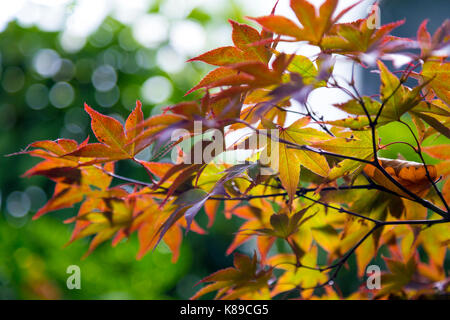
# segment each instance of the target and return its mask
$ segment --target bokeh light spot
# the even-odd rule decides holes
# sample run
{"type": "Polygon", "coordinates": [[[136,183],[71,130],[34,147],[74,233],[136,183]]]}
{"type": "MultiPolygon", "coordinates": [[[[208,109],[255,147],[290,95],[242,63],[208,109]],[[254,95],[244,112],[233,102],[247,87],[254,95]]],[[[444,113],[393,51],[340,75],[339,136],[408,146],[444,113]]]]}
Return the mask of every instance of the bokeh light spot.
{"type": "Polygon", "coordinates": [[[107,25],[105,25],[100,28],[94,33],[93,33],[89,39],[89,43],[93,45],[95,47],[101,48],[106,46],[111,42],[113,38],[113,34],[111,29],[112,28],[107,25]]]}
{"type": "Polygon", "coordinates": [[[97,68],[94,72],[92,76],[92,82],[94,86],[98,91],[102,91],[102,92],[110,90],[114,87],[117,81],[117,74],[115,70],[112,66],[108,65],[102,65],[97,68]]]}
{"type": "Polygon", "coordinates": [[[66,82],[58,82],[51,88],[49,96],[51,104],[57,108],[65,108],[67,107],[73,102],[74,98],[74,90],[70,84],[66,82]]]}
{"type": "Polygon", "coordinates": [[[65,31],[61,33],[59,40],[61,46],[65,52],[71,53],[75,53],[82,49],[85,46],[86,42],[86,38],[82,36],[77,36],[70,33],[66,31],[65,31]]]}
{"type": "Polygon", "coordinates": [[[165,46],[158,50],[156,60],[157,60],[157,64],[160,68],[169,73],[175,73],[179,72],[184,69],[185,63],[185,59],[178,53],[169,46],[165,46]]]}
{"type": "Polygon", "coordinates": [[[75,67],[71,60],[66,59],[62,59],[61,62],[60,67],[56,74],[53,76],[53,80],[57,82],[60,81],[67,81],[71,80],[74,76],[75,72],[75,67]]]}
{"type": "Polygon", "coordinates": [[[95,92],[95,96],[97,103],[103,107],[111,107],[116,104],[119,99],[120,95],[119,87],[115,86],[110,90],[105,92],[97,91],[95,92]]]}
{"type": "Polygon", "coordinates": [[[33,64],[35,69],[41,76],[46,77],[50,77],[54,75],[60,69],[61,61],[59,54],[55,51],[50,49],[42,49],[37,52],[34,58],[33,64]]]}
{"type": "Polygon", "coordinates": [[[47,199],[46,193],[43,190],[43,189],[37,186],[29,186],[25,191],[26,195],[29,197],[30,203],[30,208],[32,211],[36,211],[42,207],[45,203],[47,199]]]}
{"type": "Polygon", "coordinates": [[[206,41],[206,34],[204,29],[202,25],[193,21],[187,20],[177,22],[173,25],[170,34],[170,43],[173,48],[177,51],[183,54],[190,56],[197,55],[204,48],[206,41]]]}
{"type": "Polygon", "coordinates": [[[29,211],[31,207],[31,202],[29,197],[26,193],[18,191],[14,191],[8,195],[6,202],[6,205],[8,213],[12,216],[18,218],[24,217],[29,211]]]}
{"type": "Polygon", "coordinates": [[[133,25],[133,35],[136,40],[143,45],[147,47],[154,48],[162,42],[166,40],[168,35],[169,25],[167,18],[157,14],[149,14],[139,18],[133,25]]]}
{"type": "Polygon", "coordinates": [[[167,100],[171,96],[172,92],[172,85],[170,81],[166,78],[162,76],[156,76],[150,78],[143,83],[141,90],[141,94],[145,101],[155,104],[157,103],[161,103],[167,100]]]}
{"type": "Polygon", "coordinates": [[[2,85],[5,91],[9,92],[10,93],[14,93],[20,91],[23,87],[25,81],[25,77],[23,72],[21,68],[17,67],[9,67],[4,70],[2,77],[2,85]]]}
{"type": "Polygon", "coordinates": [[[28,88],[26,92],[25,98],[27,103],[31,109],[37,110],[41,110],[47,106],[49,101],[48,98],[49,93],[48,88],[44,85],[40,83],[35,83],[28,88]]]}
{"type": "Polygon", "coordinates": [[[155,67],[156,66],[153,52],[147,49],[142,48],[138,50],[135,56],[136,62],[139,67],[146,69],[151,69],[155,67]]]}

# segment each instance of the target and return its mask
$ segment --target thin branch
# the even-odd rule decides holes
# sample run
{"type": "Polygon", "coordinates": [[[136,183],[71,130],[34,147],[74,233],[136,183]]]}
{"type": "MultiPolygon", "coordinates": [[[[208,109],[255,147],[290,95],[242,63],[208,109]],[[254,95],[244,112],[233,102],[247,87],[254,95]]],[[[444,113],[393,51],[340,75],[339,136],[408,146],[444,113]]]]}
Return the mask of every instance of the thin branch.
{"type": "Polygon", "coordinates": [[[102,171],[106,174],[114,178],[127,182],[137,185],[143,186],[145,187],[149,187],[153,186],[153,183],[149,183],[122,176],[106,170],[102,166],[94,165],[94,167],[102,171]]]}
{"type": "MultiPolygon", "coordinates": [[[[362,98],[358,100],[366,115],[368,119],[371,130],[372,138],[373,153],[374,157],[373,161],[370,161],[370,164],[374,166],[391,182],[397,187],[409,196],[415,201],[421,204],[427,208],[446,218],[450,218],[450,213],[447,205],[447,212],[444,211],[430,202],[420,197],[406,188],[389,174],[382,166],[379,162],[377,153],[376,132],[376,127],[379,119],[385,106],[388,102],[401,87],[402,85],[408,78],[413,69],[407,71],[399,81],[399,83],[395,89],[391,93],[382,103],[380,107],[374,120],[372,120],[367,108],[362,98]]],[[[354,89],[357,93],[357,90],[354,86],[354,89]]]]}
{"type": "Polygon", "coordinates": [[[285,109],[277,105],[274,106],[279,110],[284,112],[296,114],[304,116],[309,116],[309,114],[308,113],[300,112],[298,111],[285,109]]]}
{"type": "Polygon", "coordinates": [[[432,179],[428,168],[422,153],[421,145],[417,137],[411,127],[405,122],[401,120],[399,120],[399,122],[405,125],[409,130],[411,134],[415,140],[417,145],[417,149],[416,152],[419,156],[424,166],[427,178],[432,185],[438,196],[448,212],[450,211],[449,205],[438,188],[434,180],[432,179]]]}
{"type": "Polygon", "coordinates": [[[334,134],[327,128],[326,124],[323,123],[324,118],[323,116],[319,116],[319,122],[316,117],[317,116],[311,108],[310,109],[307,102],[305,102],[304,105],[305,109],[306,109],[309,116],[327,133],[331,136],[334,137],[334,134]]]}
{"type": "MultiPolygon", "coordinates": [[[[106,174],[112,177],[123,181],[126,182],[140,186],[147,187],[154,187],[155,185],[154,183],[150,183],[130,178],[116,174],[113,172],[108,171],[101,166],[95,165],[94,166],[94,167],[102,171],[106,174]]],[[[160,186],[157,187],[165,192],[169,190],[168,189],[164,187],[160,186]]]]}
{"type": "Polygon", "coordinates": [[[346,213],[353,216],[366,220],[370,221],[376,224],[378,224],[381,222],[378,220],[376,220],[366,216],[350,211],[341,207],[339,208],[328,204],[324,202],[319,201],[304,195],[303,194],[299,194],[299,196],[306,199],[314,202],[328,208],[336,210],[340,212],[346,213]]]}
{"type": "Polygon", "coordinates": [[[448,219],[441,219],[439,220],[420,220],[398,221],[378,221],[361,239],[336,262],[328,266],[324,267],[315,267],[300,265],[299,268],[301,267],[322,272],[329,270],[334,270],[330,277],[328,277],[327,281],[311,287],[303,287],[297,286],[292,290],[299,290],[301,291],[318,289],[330,285],[334,285],[336,279],[340,271],[345,264],[351,256],[377,229],[386,225],[411,224],[424,224],[429,225],[443,223],[448,223],[448,219]]]}

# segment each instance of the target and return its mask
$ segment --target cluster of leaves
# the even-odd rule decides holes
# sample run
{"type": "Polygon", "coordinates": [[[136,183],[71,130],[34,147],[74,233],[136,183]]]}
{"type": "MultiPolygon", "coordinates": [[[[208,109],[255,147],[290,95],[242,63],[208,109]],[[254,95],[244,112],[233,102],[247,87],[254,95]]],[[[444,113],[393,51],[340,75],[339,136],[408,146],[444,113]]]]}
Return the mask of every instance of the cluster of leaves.
{"type": "Polygon", "coordinates": [[[235,253],[234,266],[217,272],[202,280],[206,284],[194,298],[217,290],[217,298],[232,299],[270,298],[295,295],[301,298],[336,298],[341,294],[334,280],[354,253],[360,278],[364,275],[366,267],[382,247],[389,271],[382,275],[382,289],[374,292],[361,287],[351,298],[424,297],[448,293],[450,281],[445,275],[444,260],[450,240],[449,144],[422,146],[423,142],[441,136],[449,138],[450,106],[450,64],[446,61],[450,37],[450,22],[446,21],[432,36],[422,23],[414,40],[394,37],[388,33],[404,21],[373,28],[369,24],[376,12],[371,13],[364,19],[349,23],[339,23],[339,19],[354,6],[337,13],[338,0],[326,0],[318,10],[306,0],[291,0],[290,5],[301,24],[275,14],[251,19],[261,25],[261,32],[248,25],[231,21],[233,46],[221,47],[191,59],[218,66],[187,93],[202,90],[205,94],[197,101],[184,102],[167,108],[163,114],[144,119],[139,101],[124,124],[85,105],[97,143],[63,140],[34,142],[23,153],[44,159],[24,175],[43,175],[56,182],[55,194],[36,216],[82,202],[78,214],[67,222],[76,222],[71,241],[94,234],[88,253],[101,243],[113,237],[113,245],[137,231],[140,243],[139,258],[164,240],[177,260],[184,229],[204,233],[194,219],[203,207],[211,226],[223,202],[225,217],[238,216],[244,221],[227,251],[229,255],[248,240],[256,238],[257,252],[251,257],[235,253]],[[193,150],[210,148],[213,140],[195,139],[195,121],[201,121],[203,132],[214,128],[224,134],[246,132],[234,143],[215,150],[215,155],[250,148],[248,130],[261,141],[266,141],[265,151],[271,150],[271,144],[279,143],[277,154],[257,150],[243,163],[233,165],[210,161],[170,163],[162,160],[165,154],[184,140],[190,139],[193,150]],[[408,127],[417,144],[407,144],[420,156],[421,162],[380,158],[377,151],[390,146],[381,144],[377,133],[379,127],[396,121],[408,127]],[[343,84],[335,79],[332,71],[336,55],[380,74],[381,84],[378,95],[361,96],[353,79],[343,84]],[[308,106],[308,95],[318,88],[338,88],[350,96],[347,102],[335,106],[349,114],[348,118],[325,122],[314,106],[308,106]],[[146,169],[149,178],[139,181],[114,174],[114,162],[132,160],[146,169]],[[304,42],[319,48],[320,52],[313,60],[299,54],[287,54],[277,51],[277,44],[284,42],[304,42]],[[383,62],[397,54],[409,57],[410,61],[402,70],[390,71],[383,62]],[[151,146],[154,153],[151,161],[136,160],[136,154],[151,146]],[[189,133],[175,142],[168,141],[177,128],[189,133]],[[286,244],[286,253],[271,250],[277,240],[286,244]],[[441,161],[435,165],[425,164],[424,153],[441,161]],[[285,125],[288,115],[299,118],[289,126],[285,125]],[[278,130],[278,137],[268,135],[264,129],[278,130]],[[278,167],[263,157],[277,157],[278,167]],[[326,252],[326,257],[319,265],[318,252],[326,252]],[[272,174],[261,175],[262,169],[272,168],[272,174]],[[293,106],[299,103],[305,112],[295,111],[293,106]],[[420,259],[419,248],[425,253],[428,259],[420,259]],[[113,178],[122,182],[111,186],[113,178]]]}

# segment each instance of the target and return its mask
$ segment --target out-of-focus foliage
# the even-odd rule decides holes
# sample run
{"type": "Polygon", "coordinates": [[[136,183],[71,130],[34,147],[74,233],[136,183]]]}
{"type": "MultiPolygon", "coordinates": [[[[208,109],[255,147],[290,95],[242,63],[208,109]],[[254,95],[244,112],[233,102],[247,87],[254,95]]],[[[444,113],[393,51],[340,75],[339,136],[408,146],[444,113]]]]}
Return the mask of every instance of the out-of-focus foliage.
{"type": "MultiPolygon", "coordinates": [[[[137,9],[122,0],[121,12],[112,12],[83,39],[67,37],[68,23],[80,6],[88,6],[82,10],[92,10],[96,20],[100,10],[86,1],[66,1],[60,12],[44,3],[30,0],[7,26],[1,26],[0,39],[0,210],[0,298],[104,298],[113,297],[136,298],[163,298],[170,297],[187,298],[193,294],[191,287],[205,274],[224,264],[226,257],[207,258],[213,247],[207,248],[202,253],[205,263],[189,263],[190,244],[181,253],[181,259],[173,266],[167,253],[154,252],[155,257],[145,257],[139,262],[135,261],[136,239],[113,250],[109,247],[102,248],[88,260],[80,260],[85,251],[83,245],[76,243],[62,249],[73,227],[60,223],[69,216],[69,210],[33,223],[30,218],[45,202],[54,187],[42,178],[16,179],[37,161],[29,158],[8,158],[3,156],[25,147],[31,140],[62,137],[74,139],[81,142],[89,132],[89,116],[84,113],[82,106],[85,101],[96,106],[96,109],[119,119],[133,108],[138,98],[143,99],[145,116],[160,112],[160,106],[180,101],[185,93],[209,69],[205,66],[186,64],[186,60],[204,49],[232,41],[221,36],[231,28],[224,22],[229,16],[240,20],[245,15],[239,3],[222,1],[209,5],[187,1],[180,5],[177,1],[141,1],[137,9]],[[80,265],[83,275],[81,292],[66,289],[66,267],[71,264],[80,265]],[[46,31],[51,25],[58,24],[59,18],[63,21],[61,30],[46,31]],[[41,281],[45,292],[34,292],[41,281]],[[186,32],[195,33],[195,39],[186,37],[186,32]],[[167,272],[167,277],[161,275],[156,269],[167,272]]],[[[127,167],[125,173],[130,176],[140,176],[143,171],[135,167],[127,167]]],[[[75,25],[79,30],[93,23],[82,18],[75,25]]],[[[211,240],[212,245],[225,246],[222,239],[211,240]]],[[[149,155],[148,150],[139,156],[145,160],[149,155]]],[[[118,2],[105,2],[111,5],[118,2]]]]}
{"type": "Polygon", "coordinates": [[[170,291],[180,280],[190,264],[189,260],[189,249],[183,250],[183,259],[176,264],[170,263],[171,258],[170,251],[163,246],[150,255],[137,262],[133,250],[137,250],[137,240],[133,239],[127,243],[119,244],[113,251],[108,247],[101,248],[92,259],[79,260],[85,249],[85,243],[76,243],[63,249],[61,244],[65,243],[70,235],[70,230],[55,219],[47,218],[14,230],[7,224],[0,224],[0,258],[2,262],[0,266],[0,299],[117,299],[166,299],[171,297],[164,293],[170,291]],[[66,281],[69,275],[66,271],[69,265],[79,265],[81,272],[81,290],[67,290],[66,281]],[[159,274],[153,278],[151,274],[159,274]]]}

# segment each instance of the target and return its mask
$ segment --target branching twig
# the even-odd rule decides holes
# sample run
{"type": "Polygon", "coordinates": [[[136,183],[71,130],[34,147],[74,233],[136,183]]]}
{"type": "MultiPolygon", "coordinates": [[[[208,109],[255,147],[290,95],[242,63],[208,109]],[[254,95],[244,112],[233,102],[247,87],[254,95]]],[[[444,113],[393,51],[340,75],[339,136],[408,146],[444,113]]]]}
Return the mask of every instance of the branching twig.
{"type": "Polygon", "coordinates": [[[405,125],[409,130],[414,139],[415,139],[417,146],[416,152],[420,158],[424,166],[427,178],[433,187],[447,211],[448,212],[450,211],[449,206],[447,202],[438,188],[435,181],[432,179],[428,168],[422,153],[422,150],[421,145],[419,141],[411,127],[405,122],[401,120],[399,120],[399,122],[405,125]]]}

